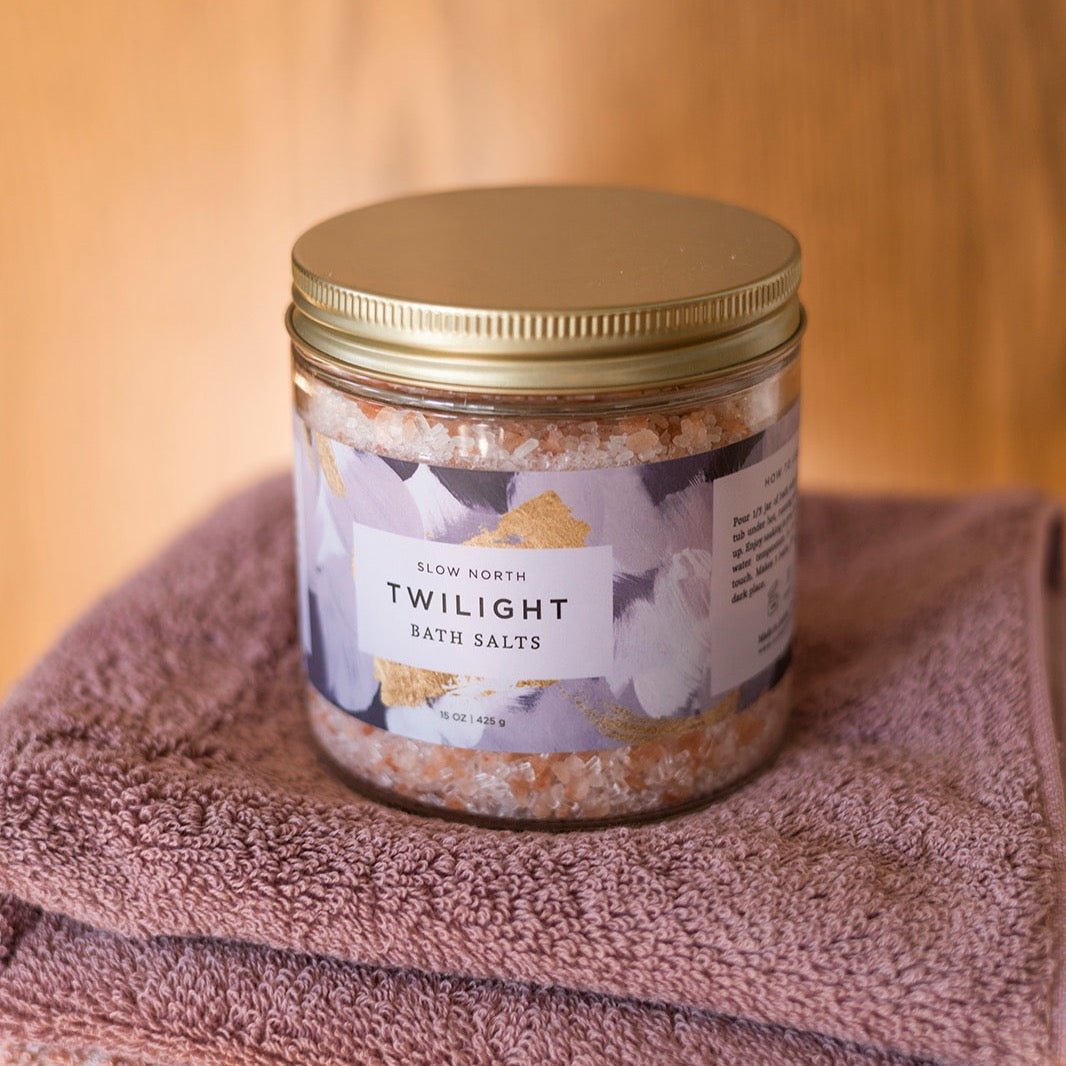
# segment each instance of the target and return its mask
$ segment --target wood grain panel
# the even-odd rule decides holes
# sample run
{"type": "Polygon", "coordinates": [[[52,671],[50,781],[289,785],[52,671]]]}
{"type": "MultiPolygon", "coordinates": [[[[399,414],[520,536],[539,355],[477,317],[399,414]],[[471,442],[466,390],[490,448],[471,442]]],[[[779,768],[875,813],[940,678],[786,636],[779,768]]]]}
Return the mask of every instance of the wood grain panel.
{"type": "Polygon", "coordinates": [[[806,348],[803,477],[808,485],[871,490],[957,491],[1020,481],[1066,496],[1066,301],[1062,300],[1066,182],[1066,3],[1034,0],[753,0],[749,3],[624,0],[285,2],[279,0],[42,2],[11,0],[0,6],[0,83],[7,103],[0,142],[0,324],[4,332],[0,555],[0,688],[45,647],[61,625],[229,490],[288,461],[286,349],[282,323],[290,242],[309,223],[353,204],[418,189],[477,183],[564,180],[656,185],[741,202],[785,221],[804,243],[809,331],[806,348]]]}

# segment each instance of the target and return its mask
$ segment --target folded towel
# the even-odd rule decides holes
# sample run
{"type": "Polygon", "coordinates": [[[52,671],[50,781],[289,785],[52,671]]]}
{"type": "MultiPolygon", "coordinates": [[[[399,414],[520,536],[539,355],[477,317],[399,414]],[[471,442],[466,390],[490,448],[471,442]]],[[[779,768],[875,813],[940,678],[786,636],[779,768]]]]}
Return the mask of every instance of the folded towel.
{"type": "Polygon", "coordinates": [[[922,1061],[972,1066],[1047,1063],[1066,1054],[1061,980],[1065,813],[1051,713],[1044,617],[1049,587],[1058,581],[1056,512],[1035,496],[1018,492],[951,501],[804,499],[801,507],[795,715],[778,760],[744,787],[702,810],[652,824],[556,834],[485,829],[402,813],[361,798],[336,781],[315,754],[305,721],[294,605],[291,496],[286,481],[276,478],[231,501],[78,623],[0,708],[0,1034],[9,1049],[56,1044],[169,1063],[566,1063],[865,1064],[922,1061]]]}

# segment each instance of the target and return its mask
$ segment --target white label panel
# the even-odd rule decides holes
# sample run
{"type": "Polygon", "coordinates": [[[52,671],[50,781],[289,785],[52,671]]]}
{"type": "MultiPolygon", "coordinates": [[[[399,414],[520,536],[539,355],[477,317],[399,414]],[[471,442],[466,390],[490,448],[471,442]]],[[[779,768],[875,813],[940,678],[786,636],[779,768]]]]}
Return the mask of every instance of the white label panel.
{"type": "Polygon", "coordinates": [[[434,671],[508,681],[599,677],[611,671],[613,656],[613,553],[609,546],[554,549],[489,548],[449,544],[403,536],[354,523],[354,575],[360,650],[384,659],[434,671]]]}
{"type": "Polygon", "coordinates": [[[794,583],[798,438],[794,438],[767,459],[714,481],[712,600],[715,605],[711,661],[711,672],[717,692],[739,686],[768,666],[787,649],[793,630],[793,587],[794,583]]]}

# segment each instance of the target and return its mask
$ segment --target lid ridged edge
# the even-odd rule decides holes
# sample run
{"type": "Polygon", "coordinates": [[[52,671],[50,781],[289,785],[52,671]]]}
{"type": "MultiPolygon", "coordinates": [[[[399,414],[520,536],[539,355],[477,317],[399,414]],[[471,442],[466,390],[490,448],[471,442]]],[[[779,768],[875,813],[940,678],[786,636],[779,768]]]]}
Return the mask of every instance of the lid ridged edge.
{"type": "Polygon", "coordinates": [[[738,289],[653,307],[615,308],[557,311],[512,310],[448,307],[359,292],[322,279],[293,262],[293,300],[303,313],[323,325],[376,340],[388,339],[395,344],[401,336],[405,345],[421,346],[426,344],[451,350],[491,350],[496,344],[585,344],[606,351],[646,342],[652,337],[659,348],[728,327],[730,333],[766,316],[792,299],[800,281],[801,265],[797,258],[771,277],[738,289]]]}
{"type": "Polygon", "coordinates": [[[746,329],[705,342],[667,349],[632,349],[628,351],[576,354],[570,350],[533,356],[523,352],[509,358],[487,359],[479,353],[454,352],[442,359],[439,351],[424,348],[402,349],[357,342],[306,317],[294,304],[288,311],[287,324],[294,346],[313,362],[344,376],[345,369],[400,386],[415,385],[462,393],[552,395],[623,392],[646,387],[674,387],[691,384],[725,372],[734,373],[755,365],[773,363],[797,346],[804,331],[805,315],[795,296],[768,320],[759,320],[746,329]]]}

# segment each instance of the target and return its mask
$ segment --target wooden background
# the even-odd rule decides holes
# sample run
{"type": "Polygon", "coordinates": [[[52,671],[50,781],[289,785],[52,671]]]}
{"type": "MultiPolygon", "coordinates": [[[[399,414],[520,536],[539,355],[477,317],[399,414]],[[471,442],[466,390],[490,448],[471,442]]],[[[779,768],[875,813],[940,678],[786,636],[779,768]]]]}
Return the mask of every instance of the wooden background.
{"type": "Polygon", "coordinates": [[[289,461],[287,353],[283,324],[290,243],[309,224],[347,207],[413,190],[492,182],[604,181],[672,188],[742,203],[784,221],[804,243],[808,313],[802,471],[804,484],[845,490],[960,491],[1024,482],[1066,497],[1066,4],[1060,0],[656,0],[5,0],[0,6],[0,317],[4,404],[0,427],[0,690],[25,667],[72,617],[226,493],[289,461]]]}

